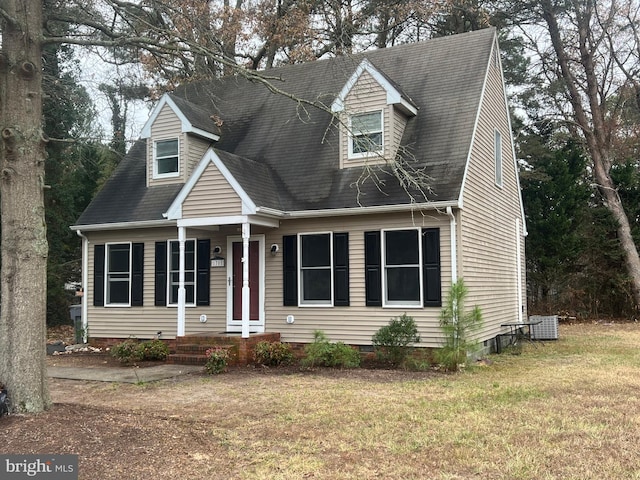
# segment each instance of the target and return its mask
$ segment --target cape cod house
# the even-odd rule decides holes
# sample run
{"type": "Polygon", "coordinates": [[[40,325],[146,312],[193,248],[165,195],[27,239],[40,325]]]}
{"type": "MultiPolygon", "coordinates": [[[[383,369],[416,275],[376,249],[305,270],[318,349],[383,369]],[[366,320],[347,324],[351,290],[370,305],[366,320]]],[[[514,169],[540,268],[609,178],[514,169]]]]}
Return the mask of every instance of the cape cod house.
{"type": "Polygon", "coordinates": [[[371,345],[371,336],[392,318],[406,313],[416,319],[424,347],[440,346],[440,309],[451,283],[462,276],[469,290],[467,305],[480,305],[485,319],[481,338],[489,346],[504,322],[521,320],[525,313],[524,218],[496,30],[484,30],[326,60],[265,71],[266,83],[237,76],[187,85],[160,98],[136,143],[73,227],[83,239],[83,317],[91,339],[152,338],[160,332],[163,340],[199,333],[238,332],[243,338],[259,332],[278,332],[283,342],[310,343],[315,330],[323,330],[330,339],[360,346],[371,345]],[[413,170],[408,177],[428,176],[428,189],[397,180],[400,170],[413,170]]]}

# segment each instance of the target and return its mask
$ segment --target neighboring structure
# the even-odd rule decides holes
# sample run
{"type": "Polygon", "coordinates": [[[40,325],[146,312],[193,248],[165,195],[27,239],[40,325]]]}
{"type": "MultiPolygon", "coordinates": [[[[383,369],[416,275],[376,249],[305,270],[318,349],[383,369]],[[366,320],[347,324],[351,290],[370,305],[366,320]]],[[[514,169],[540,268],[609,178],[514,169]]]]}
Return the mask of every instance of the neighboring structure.
{"type": "Polygon", "coordinates": [[[274,92],[262,82],[233,77],[185,86],[159,100],[140,136],[114,174],[73,227],[83,239],[84,318],[91,338],[150,338],[161,332],[165,340],[194,333],[240,332],[245,338],[253,332],[279,332],[284,342],[311,342],[314,330],[323,330],[331,340],[370,346],[372,335],[391,319],[406,312],[417,320],[423,346],[439,347],[441,303],[452,282],[463,276],[469,291],[467,306],[480,305],[485,319],[481,340],[490,340],[503,331],[499,324],[524,318],[525,313],[524,218],[496,31],[490,29],[332,59],[278,68],[264,73],[273,87],[302,102],[274,92]],[[428,192],[402,186],[392,172],[399,166],[420,169],[430,177],[428,192]]]}

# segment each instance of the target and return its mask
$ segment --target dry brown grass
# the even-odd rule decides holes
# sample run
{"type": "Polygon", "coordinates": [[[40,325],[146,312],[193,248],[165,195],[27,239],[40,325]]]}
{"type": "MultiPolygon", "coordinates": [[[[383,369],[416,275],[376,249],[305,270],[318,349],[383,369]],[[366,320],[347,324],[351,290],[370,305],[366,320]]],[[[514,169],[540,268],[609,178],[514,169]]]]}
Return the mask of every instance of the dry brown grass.
{"type": "Polygon", "coordinates": [[[629,479],[640,478],[640,324],[602,325],[584,324],[560,327],[560,340],[524,349],[522,355],[491,356],[492,364],[455,375],[414,374],[359,371],[335,374],[306,372],[287,374],[242,371],[213,377],[192,377],[176,381],[142,385],[120,385],[86,382],[52,381],[52,395],[57,404],[52,411],[37,417],[14,417],[0,421],[0,444],[10,453],[63,452],[80,454],[80,478],[290,479],[305,478],[332,479],[629,479]]]}

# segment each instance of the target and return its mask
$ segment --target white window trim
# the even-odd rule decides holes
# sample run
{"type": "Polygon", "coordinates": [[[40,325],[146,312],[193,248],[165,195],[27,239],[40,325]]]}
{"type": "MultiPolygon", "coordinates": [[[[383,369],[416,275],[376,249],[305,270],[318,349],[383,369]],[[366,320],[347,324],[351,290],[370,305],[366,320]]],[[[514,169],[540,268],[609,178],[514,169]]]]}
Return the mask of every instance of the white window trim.
{"type": "Polygon", "coordinates": [[[374,157],[383,157],[385,150],[385,134],[384,125],[385,113],[384,109],[374,109],[376,110],[350,113],[348,119],[348,150],[347,154],[348,159],[354,159],[374,157]],[[354,116],[376,113],[376,112],[380,112],[381,127],[380,131],[381,135],[381,142],[380,149],[375,151],[356,153],[353,152],[353,146],[354,144],[353,139],[352,118],[354,116]]]}
{"type": "Polygon", "coordinates": [[[503,185],[503,170],[502,147],[502,135],[500,131],[496,129],[494,132],[494,158],[495,180],[495,185],[501,188],[503,185]]]}
{"type": "Polygon", "coordinates": [[[334,307],[334,269],[333,232],[327,231],[323,231],[321,232],[313,232],[297,233],[297,257],[298,295],[298,303],[299,307],[334,307]],[[330,291],[331,298],[329,302],[307,301],[303,300],[303,287],[302,264],[302,237],[312,235],[328,235],[330,244],[330,276],[331,280],[330,291]]]}
{"type": "Polygon", "coordinates": [[[382,294],[383,308],[401,308],[414,309],[423,308],[424,303],[423,274],[423,256],[421,236],[422,232],[421,228],[407,227],[409,228],[394,228],[381,230],[382,284],[382,294]],[[411,303],[405,303],[398,301],[388,301],[387,281],[386,246],[386,232],[393,231],[407,231],[412,230],[417,232],[418,251],[419,287],[419,300],[411,303]]]}
{"type": "Polygon", "coordinates": [[[153,145],[153,157],[152,161],[153,165],[153,179],[175,178],[180,176],[180,166],[181,160],[180,156],[181,142],[179,137],[171,137],[173,138],[158,139],[154,140],[153,145]],[[157,161],[157,143],[161,142],[170,141],[174,140],[178,142],[178,158],[177,165],[178,169],[177,172],[173,172],[162,174],[158,174],[157,161]]]}
{"type": "MultiPolygon", "coordinates": [[[[167,283],[166,306],[174,308],[178,307],[178,303],[171,303],[171,253],[171,243],[174,242],[179,244],[179,239],[169,239],[167,242],[167,283]]],[[[185,243],[191,241],[195,242],[194,243],[194,299],[193,303],[187,303],[185,298],[185,307],[195,307],[197,300],[197,272],[198,268],[197,259],[197,240],[193,238],[189,238],[185,239],[185,243]]]]}
{"type": "Polygon", "coordinates": [[[113,307],[117,308],[122,307],[126,308],[131,306],[132,271],[132,242],[110,242],[105,244],[105,256],[104,263],[105,267],[104,278],[104,307],[113,307]],[[128,295],[128,303],[109,303],[110,298],[109,294],[109,251],[112,245],[129,245],[129,270],[128,268],[129,275],[128,280],[129,284],[128,295]]]}

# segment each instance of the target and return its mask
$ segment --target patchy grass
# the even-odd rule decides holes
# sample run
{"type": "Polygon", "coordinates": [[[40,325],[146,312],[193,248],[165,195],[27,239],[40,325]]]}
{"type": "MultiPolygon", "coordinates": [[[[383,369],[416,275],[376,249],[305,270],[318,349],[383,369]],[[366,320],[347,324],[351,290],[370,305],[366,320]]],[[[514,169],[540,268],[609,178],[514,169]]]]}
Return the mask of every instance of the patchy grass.
{"type": "Polygon", "coordinates": [[[534,346],[526,345],[521,355],[491,356],[492,364],[457,374],[420,374],[358,371],[334,373],[324,371],[287,374],[238,371],[210,378],[198,377],[141,386],[52,380],[52,396],[59,404],[42,416],[1,419],[0,437],[4,450],[12,453],[51,452],[79,453],[81,463],[80,478],[136,478],[333,479],[379,478],[392,479],[640,479],[640,458],[637,452],[640,439],[640,326],[636,324],[605,325],[583,324],[560,327],[560,340],[534,346]]]}

